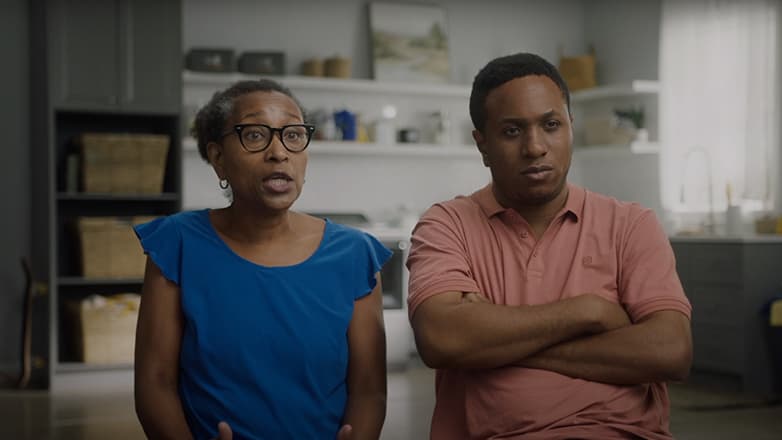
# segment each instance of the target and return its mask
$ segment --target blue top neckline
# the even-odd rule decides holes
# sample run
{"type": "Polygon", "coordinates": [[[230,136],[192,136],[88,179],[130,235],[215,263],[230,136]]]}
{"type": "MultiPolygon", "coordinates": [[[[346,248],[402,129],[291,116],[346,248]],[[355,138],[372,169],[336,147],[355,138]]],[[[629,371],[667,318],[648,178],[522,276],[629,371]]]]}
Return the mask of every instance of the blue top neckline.
{"type": "Polygon", "coordinates": [[[328,218],[324,219],[325,224],[320,242],[312,254],[300,262],[289,265],[273,266],[264,265],[248,260],[237,253],[224,241],[215,228],[211,221],[209,213],[212,209],[207,207],[206,209],[201,210],[201,217],[208,229],[210,234],[220,245],[224,249],[235,258],[245,263],[257,268],[267,270],[284,269],[299,268],[309,263],[320,254],[326,243],[327,237],[330,233],[333,224],[328,218]]]}

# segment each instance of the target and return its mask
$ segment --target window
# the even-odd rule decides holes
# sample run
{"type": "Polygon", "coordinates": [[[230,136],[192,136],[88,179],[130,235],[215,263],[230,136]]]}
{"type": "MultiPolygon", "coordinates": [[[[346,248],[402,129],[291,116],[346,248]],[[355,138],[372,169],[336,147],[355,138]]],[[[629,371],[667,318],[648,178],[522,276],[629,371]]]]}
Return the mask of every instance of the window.
{"type": "Polygon", "coordinates": [[[661,20],[660,67],[661,92],[660,100],[661,173],[663,206],[673,212],[707,212],[724,211],[729,204],[741,206],[745,211],[773,209],[778,183],[780,105],[780,39],[778,28],[780,13],[779,2],[774,0],[695,0],[689,1],[663,0],[661,20]]]}

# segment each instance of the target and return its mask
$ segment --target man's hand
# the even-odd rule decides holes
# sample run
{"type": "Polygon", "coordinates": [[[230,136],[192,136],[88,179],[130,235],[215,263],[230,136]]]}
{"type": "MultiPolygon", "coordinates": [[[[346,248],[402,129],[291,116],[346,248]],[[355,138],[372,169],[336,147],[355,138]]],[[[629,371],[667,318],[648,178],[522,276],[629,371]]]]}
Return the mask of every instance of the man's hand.
{"type": "Polygon", "coordinates": [[[467,292],[462,294],[461,301],[463,303],[492,303],[489,299],[479,293],[475,292],[467,292]]]}
{"type": "Polygon", "coordinates": [[[337,440],[350,440],[352,437],[352,426],[347,424],[342,426],[337,435],[337,440]]]}
{"type": "Polygon", "coordinates": [[[598,295],[589,293],[576,297],[582,304],[585,312],[594,318],[594,323],[592,333],[600,333],[628,326],[633,323],[625,310],[621,305],[606,299],[598,295]]]}
{"type": "Polygon", "coordinates": [[[231,440],[233,439],[231,427],[225,421],[221,421],[218,425],[218,436],[215,440],[231,440]]]}

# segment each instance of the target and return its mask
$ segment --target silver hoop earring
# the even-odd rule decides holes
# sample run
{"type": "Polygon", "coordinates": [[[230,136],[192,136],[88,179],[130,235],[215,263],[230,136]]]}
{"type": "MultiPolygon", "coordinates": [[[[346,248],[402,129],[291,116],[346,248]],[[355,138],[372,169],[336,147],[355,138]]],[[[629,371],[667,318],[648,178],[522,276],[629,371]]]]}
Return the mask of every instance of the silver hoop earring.
{"type": "Polygon", "coordinates": [[[224,190],[228,188],[229,187],[229,183],[227,179],[220,179],[219,182],[219,187],[224,190]]]}

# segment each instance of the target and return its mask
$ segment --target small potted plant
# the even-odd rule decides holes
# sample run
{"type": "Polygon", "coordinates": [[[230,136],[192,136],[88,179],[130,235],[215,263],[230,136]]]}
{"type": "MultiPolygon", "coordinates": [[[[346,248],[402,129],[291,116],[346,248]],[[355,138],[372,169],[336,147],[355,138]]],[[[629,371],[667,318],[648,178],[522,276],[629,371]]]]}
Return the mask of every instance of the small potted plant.
{"type": "Polygon", "coordinates": [[[629,122],[635,130],[635,139],[638,141],[644,142],[648,141],[648,132],[644,125],[644,110],[641,106],[627,109],[615,109],[614,112],[615,116],[619,119],[620,123],[625,122],[629,122]]]}

